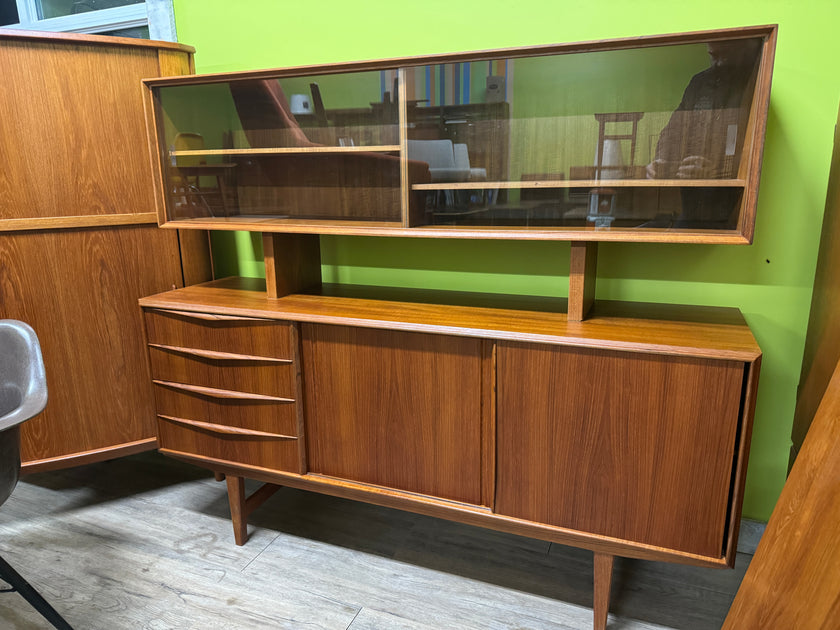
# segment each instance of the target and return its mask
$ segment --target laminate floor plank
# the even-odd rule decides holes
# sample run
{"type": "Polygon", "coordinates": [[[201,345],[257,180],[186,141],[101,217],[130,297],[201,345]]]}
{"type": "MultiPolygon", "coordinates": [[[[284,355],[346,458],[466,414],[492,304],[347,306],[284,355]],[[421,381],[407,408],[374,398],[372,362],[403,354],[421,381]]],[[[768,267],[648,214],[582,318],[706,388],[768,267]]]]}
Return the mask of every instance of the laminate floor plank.
{"type": "MultiPolygon", "coordinates": [[[[250,517],[250,541],[241,548],[234,544],[224,483],[216,482],[209,472],[152,452],[90,466],[25,476],[0,511],[0,552],[79,630],[162,630],[172,628],[243,630],[264,628],[330,630],[575,630],[592,628],[592,552],[284,487],[250,517]]],[[[745,555],[732,572],[622,559],[616,562],[608,630],[696,629],[719,628],[749,560],[745,555]]],[[[37,630],[50,627],[18,594],[0,594],[0,629],[37,630]]],[[[249,492],[260,484],[248,481],[249,492]]]]}

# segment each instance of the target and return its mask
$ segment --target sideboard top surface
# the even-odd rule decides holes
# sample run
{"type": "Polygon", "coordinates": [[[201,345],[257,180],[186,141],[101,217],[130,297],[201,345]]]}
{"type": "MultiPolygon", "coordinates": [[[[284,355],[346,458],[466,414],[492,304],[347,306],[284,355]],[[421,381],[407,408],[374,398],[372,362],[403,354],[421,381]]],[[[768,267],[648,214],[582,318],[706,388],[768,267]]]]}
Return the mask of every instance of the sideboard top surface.
{"type": "Polygon", "coordinates": [[[614,350],[752,362],[761,356],[761,352],[740,311],[729,308],[598,301],[584,322],[567,321],[566,299],[390,288],[325,285],[317,292],[292,294],[276,299],[266,299],[264,280],[248,278],[226,278],[146,297],[139,301],[142,307],[283,320],[369,327],[614,350]]]}

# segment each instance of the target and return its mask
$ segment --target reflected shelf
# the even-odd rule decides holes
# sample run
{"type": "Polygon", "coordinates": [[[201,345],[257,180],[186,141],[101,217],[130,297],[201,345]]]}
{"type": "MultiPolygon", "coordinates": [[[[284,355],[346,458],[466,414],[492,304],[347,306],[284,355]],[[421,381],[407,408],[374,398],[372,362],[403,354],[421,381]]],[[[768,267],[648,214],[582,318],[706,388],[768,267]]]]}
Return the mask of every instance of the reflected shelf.
{"type": "Polygon", "coordinates": [[[200,156],[270,155],[286,154],[327,153],[333,154],[344,153],[397,152],[401,150],[399,145],[373,145],[369,146],[325,146],[291,147],[254,148],[226,149],[184,150],[170,151],[169,155],[173,157],[200,156]]]}
{"type": "Polygon", "coordinates": [[[599,180],[555,180],[514,182],[506,181],[491,181],[432,183],[415,184],[411,186],[412,190],[442,190],[475,189],[541,189],[564,188],[618,187],[625,188],[653,188],[670,187],[674,188],[695,187],[743,188],[746,182],[742,179],[628,179],[612,180],[603,179],[599,180]]]}

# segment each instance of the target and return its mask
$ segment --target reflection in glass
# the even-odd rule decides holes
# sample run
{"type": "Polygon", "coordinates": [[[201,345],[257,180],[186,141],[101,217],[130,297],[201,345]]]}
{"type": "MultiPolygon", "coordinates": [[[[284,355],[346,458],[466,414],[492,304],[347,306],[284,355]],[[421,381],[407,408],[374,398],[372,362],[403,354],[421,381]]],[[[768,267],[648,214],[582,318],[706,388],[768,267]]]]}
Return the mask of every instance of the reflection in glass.
{"type": "Polygon", "coordinates": [[[19,16],[15,2],[5,2],[0,4],[0,26],[6,26],[18,24],[20,21],[19,16]]]}
{"type": "Polygon", "coordinates": [[[99,33],[98,34],[118,37],[122,37],[142,39],[150,39],[149,26],[139,26],[137,27],[132,27],[112,30],[99,33]]]}
{"type": "Polygon", "coordinates": [[[45,19],[73,15],[86,12],[142,3],[146,0],[38,0],[37,5],[38,15],[39,19],[45,19]]]}
{"type": "Polygon", "coordinates": [[[339,75],[246,79],[214,84],[160,88],[158,92],[162,113],[169,171],[170,209],[179,218],[247,216],[256,217],[382,221],[399,222],[401,218],[399,135],[397,108],[390,92],[392,81],[383,93],[383,72],[364,72],[339,75]],[[201,138],[202,148],[178,149],[176,140],[189,133],[201,138]],[[213,190],[215,194],[189,195],[174,192],[187,181],[196,190],[213,190]],[[205,175],[213,168],[219,172],[214,181],[205,175]],[[212,206],[207,200],[211,198],[223,201],[212,206]],[[199,174],[194,160],[201,159],[199,174]]]}
{"type": "Polygon", "coordinates": [[[417,184],[414,188],[425,192],[426,221],[433,225],[615,227],[731,229],[735,227],[744,183],[738,178],[762,40],[755,38],[708,43],[609,51],[417,67],[407,70],[409,158],[428,162],[432,176],[431,184],[417,184]],[[439,143],[433,161],[421,143],[439,143]],[[457,146],[466,159],[459,164],[451,162],[457,146]]]}
{"type": "Polygon", "coordinates": [[[163,160],[169,166],[172,191],[180,185],[183,194],[173,195],[170,210],[178,217],[312,219],[382,222],[420,226],[606,229],[736,229],[739,221],[748,164],[741,159],[753,151],[747,135],[762,41],[759,37],[732,40],[475,61],[331,74],[230,78],[156,88],[163,160]],[[188,133],[201,138],[201,148],[178,149],[176,140],[188,133]]]}

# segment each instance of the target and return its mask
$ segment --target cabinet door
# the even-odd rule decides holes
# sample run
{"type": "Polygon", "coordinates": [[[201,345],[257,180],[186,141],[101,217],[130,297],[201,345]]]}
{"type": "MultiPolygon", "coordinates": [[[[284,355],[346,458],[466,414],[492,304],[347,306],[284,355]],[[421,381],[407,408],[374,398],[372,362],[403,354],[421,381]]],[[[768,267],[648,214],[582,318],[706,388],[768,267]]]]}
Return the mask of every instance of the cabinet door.
{"type": "Polygon", "coordinates": [[[738,362],[506,343],[498,348],[498,482],[495,508],[498,513],[566,528],[718,558],[722,555],[745,367],[738,362]]]}
{"type": "Polygon", "coordinates": [[[481,340],[455,337],[324,325],[301,325],[305,393],[305,408],[308,461],[311,472],[469,503],[481,503],[481,340]]]}
{"type": "Polygon", "coordinates": [[[0,317],[22,319],[32,325],[39,337],[44,357],[50,399],[44,412],[23,425],[21,433],[21,458],[25,466],[56,468],[107,458],[113,449],[127,452],[155,447],[155,419],[152,392],[146,367],[147,359],[142,320],[137,301],[140,297],[171,288],[181,282],[177,237],[154,226],[129,226],[104,229],[34,231],[8,234],[0,236],[0,317]]]}

